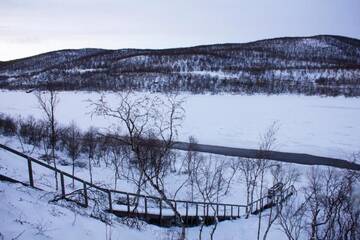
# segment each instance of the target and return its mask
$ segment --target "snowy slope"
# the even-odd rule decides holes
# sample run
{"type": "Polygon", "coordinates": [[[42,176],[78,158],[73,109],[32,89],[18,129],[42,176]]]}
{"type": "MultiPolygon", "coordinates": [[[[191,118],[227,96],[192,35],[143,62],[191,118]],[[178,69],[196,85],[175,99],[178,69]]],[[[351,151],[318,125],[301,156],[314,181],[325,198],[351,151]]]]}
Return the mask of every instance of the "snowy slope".
{"type": "Polygon", "coordinates": [[[183,48],[158,50],[138,49],[105,50],[97,49],[62,50],[2,63],[0,67],[0,88],[25,89],[44,86],[48,81],[59,90],[121,90],[129,88],[139,90],[175,91],[210,92],[214,93],[223,92],[249,93],[264,92],[272,94],[282,92],[333,95],[340,95],[359,96],[360,56],[360,40],[337,36],[322,35],[310,37],[284,38],[270,39],[242,44],[221,44],[183,48]]]}
{"type": "MultiPolygon", "coordinates": [[[[59,205],[48,203],[52,195],[23,186],[19,184],[13,184],[0,181],[0,233],[4,240],[8,240],[13,239],[18,236],[18,239],[52,239],[56,240],[71,239],[105,239],[111,235],[111,239],[116,240],[164,240],[171,239],[171,236],[176,234],[177,229],[173,228],[161,228],[151,225],[144,225],[141,230],[132,229],[120,223],[114,223],[111,227],[107,226],[101,221],[91,218],[85,210],[77,207],[75,211],[59,205]]],[[[215,234],[215,239],[220,240],[228,240],[240,238],[250,240],[256,238],[256,218],[251,218],[219,223],[217,231],[215,234]]],[[[198,239],[199,227],[187,229],[187,239],[198,239]]],[[[285,238],[279,231],[273,230],[268,239],[273,240],[280,240],[285,238]]],[[[204,228],[203,238],[207,240],[209,228],[204,228]]]]}
{"type": "MultiPolygon", "coordinates": [[[[5,239],[12,239],[17,236],[21,239],[111,239],[123,239],[146,240],[154,239],[161,240],[170,239],[179,232],[179,228],[162,228],[144,223],[142,225],[141,230],[130,228],[122,223],[119,218],[108,214],[113,223],[111,229],[102,222],[90,217],[90,210],[82,208],[72,203],[61,201],[57,203],[49,202],[55,197],[54,182],[50,180],[53,176],[43,169],[33,166],[35,173],[35,183],[37,186],[48,190],[47,192],[37,190],[18,184],[4,182],[0,182],[0,232],[5,239]]],[[[227,221],[219,223],[217,230],[215,234],[215,239],[220,240],[236,239],[240,236],[244,239],[256,239],[257,221],[256,215],[246,219],[240,219],[232,221],[227,221]]],[[[24,159],[19,158],[8,152],[0,150],[0,174],[6,175],[22,181],[27,182],[27,166],[24,159]]],[[[242,191],[238,186],[243,184],[235,181],[232,187],[235,194],[228,196],[228,201],[233,202],[244,197],[242,191]]],[[[106,181],[106,176],[109,175],[109,171],[104,166],[95,170],[95,175],[98,180],[102,178],[106,181]]],[[[187,228],[186,234],[188,239],[198,239],[199,227],[187,228]]],[[[278,229],[274,228],[270,231],[269,240],[282,239],[286,238],[278,229]]],[[[176,187],[176,176],[172,175],[169,178],[168,186],[172,189],[176,187]]],[[[77,168],[76,175],[85,178],[87,169],[77,168]]],[[[120,185],[122,190],[128,190],[132,188],[131,184],[123,181],[120,185]]],[[[208,235],[212,227],[205,227],[203,233],[203,239],[209,239],[208,235]]],[[[16,147],[16,139],[5,138],[7,144],[16,147]]],[[[70,166],[60,166],[62,170],[70,172],[70,166]]]]}
{"type": "MultiPolygon", "coordinates": [[[[12,184],[4,182],[0,182],[0,222],[1,220],[0,231],[5,239],[12,239],[19,235],[19,239],[105,239],[107,228],[105,224],[98,220],[91,218],[85,210],[78,207],[74,212],[64,207],[49,203],[53,194],[39,191],[17,184],[12,184]]],[[[111,229],[113,239],[147,239],[147,235],[137,231],[118,224],[111,229]]],[[[156,226],[151,228],[155,230],[156,226]]]]}

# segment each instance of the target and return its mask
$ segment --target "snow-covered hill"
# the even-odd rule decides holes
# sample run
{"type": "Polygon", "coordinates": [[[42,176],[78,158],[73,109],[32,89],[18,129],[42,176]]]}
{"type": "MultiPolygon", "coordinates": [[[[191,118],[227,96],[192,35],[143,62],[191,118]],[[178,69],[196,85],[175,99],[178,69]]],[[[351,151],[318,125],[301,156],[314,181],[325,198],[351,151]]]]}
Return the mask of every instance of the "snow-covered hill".
{"type": "Polygon", "coordinates": [[[120,90],[130,88],[140,90],[172,91],[176,90],[197,92],[241,92],[252,93],[256,92],[277,93],[290,92],[295,93],[360,96],[360,40],[337,36],[320,35],[312,37],[284,38],[271,39],[242,44],[222,44],[163,50],[133,49],[110,50],[96,49],[63,50],[39,55],[27,58],[0,63],[0,87],[5,88],[26,89],[36,87],[43,87],[48,81],[55,87],[62,90],[120,90]]]}

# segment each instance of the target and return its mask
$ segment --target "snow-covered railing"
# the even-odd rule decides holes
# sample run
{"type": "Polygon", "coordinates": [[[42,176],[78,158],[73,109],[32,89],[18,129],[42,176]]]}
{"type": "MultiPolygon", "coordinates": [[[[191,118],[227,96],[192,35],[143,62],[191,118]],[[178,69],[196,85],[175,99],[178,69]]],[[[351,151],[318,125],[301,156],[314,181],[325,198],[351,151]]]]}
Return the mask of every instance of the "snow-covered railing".
{"type": "Polygon", "coordinates": [[[295,188],[292,184],[290,186],[285,189],[284,189],[277,193],[272,195],[266,195],[256,200],[249,204],[247,210],[248,214],[252,213],[253,214],[257,214],[257,213],[266,209],[274,206],[284,201],[296,192],[295,188]]]}
{"type": "MultiPolygon", "coordinates": [[[[129,216],[137,216],[140,214],[146,217],[152,215],[152,216],[156,215],[159,219],[171,216],[175,218],[175,214],[170,209],[164,199],[158,197],[121,191],[117,190],[104,188],[77,177],[32,157],[18,151],[2,144],[0,144],[0,148],[10,152],[27,160],[29,183],[30,187],[36,187],[33,175],[33,164],[37,164],[50,170],[58,174],[60,178],[61,197],[66,198],[66,192],[65,177],[78,182],[81,184],[81,189],[84,200],[83,206],[88,207],[89,202],[88,193],[88,189],[92,188],[101,192],[107,196],[109,212],[120,212],[125,213],[129,216]],[[133,202],[136,197],[137,201],[136,208],[133,202]]],[[[215,215],[224,219],[230,219],[245,216],[248,212],[249,206],[236,204],[221,203],[167,199],[167,202],[171,202],[177,211],[186,219],[189,217],[214,217],[215,215]]]]}

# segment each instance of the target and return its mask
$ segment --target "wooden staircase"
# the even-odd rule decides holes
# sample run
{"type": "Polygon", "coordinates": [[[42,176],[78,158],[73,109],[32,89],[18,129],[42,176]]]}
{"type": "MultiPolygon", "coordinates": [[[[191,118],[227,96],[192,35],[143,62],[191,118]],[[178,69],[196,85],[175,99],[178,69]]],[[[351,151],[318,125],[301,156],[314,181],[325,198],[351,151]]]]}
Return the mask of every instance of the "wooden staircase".
{"type": "MultiPolygon", "coordinates": [[[[102,210],[120,217],[137,218],[152,224],[167,227],[178,225],[173,211],[167,205],[165,201],[159,197],[115,190],[101,187],[63,171],[55,168],[39,160],[18,151],[0,143],[0,148],[16,155],[27,161],[29,183],[20,182],[22,183],[41,190],[41,187],[37,186],[34,180],[33,164],[50,170],[56,173],[60,181],[60,189],[59,193],[60,199],[68,199],[68,194],[67,190],[74,192],[74,188],[69,187],[65,184],[65,180],[74,180],[76,183],[76,191],[80,193],[84,201],[75,201],[83,207],[91,207],[91,199],[88,194],[90,190],[95,191],[99,194],[103,194],[106,207],[102,210]],[[138,204],[133,204],[135,198],[138,204]]],[[[241,217],[247,217],[251,214],[256,214],[269,208],[285,200],[293,194],[295,190],[293,186],[283,190],[280,194],[270,197],[266,196],[247,205],[192,201],[188,201],[172,199],[168,199],[181,215],[182,221],[187,226],[195,226],[199,225],[203,222],[207,225],[213,224],[216,220],[221,221],[237,219],[241,217]]],[[[19,182],[21,181],[2,175],[0,179],[12,182],[19,182]]]]}

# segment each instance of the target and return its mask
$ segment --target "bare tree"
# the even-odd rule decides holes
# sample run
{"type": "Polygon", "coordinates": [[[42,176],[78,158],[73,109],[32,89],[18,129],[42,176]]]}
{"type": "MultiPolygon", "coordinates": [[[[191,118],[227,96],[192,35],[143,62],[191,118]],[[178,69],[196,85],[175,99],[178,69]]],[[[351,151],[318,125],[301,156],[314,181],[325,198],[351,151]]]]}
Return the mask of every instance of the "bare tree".
{"type": "Polygon", "coordinates": [[[93,183],[92,166],[92,165],[94,158],[96,149],[98,144],[97,143],[97,136],[98,131],[96,128],[92,127],[90,127],[86,132],[83,137],[83,140],[82,145],[84,149],[88,156],[88,162],[89,174],[90,182],[93,183]]]}
{"type": "MultiPolygon", "coordinates": [[[[289,164],[276,163],[270,166],[270,171],[272,178],[272,182],[273,186],[281,186],[278,192],[274,192],[273,196],[268,195],[267,200],[267,204],[273,205],[264,216],[268,218],[267,224],[263,236],[263,240],[267,238],[269,232],[274,223],[279,222],[280,226],[287,236],[289,235],[291,236],[299,234],[299,230],[301,230],[300,225],[294,223],[301,223],[292,221],[296,218],[288,219],[294,208],[297,207],[294,200],[297,196],[292,196],[292,201],[288,200],[288,196],[284,195],[283,191],[292,187],[294,183],[298,181],[300,175],[298,171],[289,164]]],[[[301,212],[300,208],[297,212],[301,212]]],[[[301,220],[298,217],[297,220],[301,220]]]]}
{"type": "Polygon", "coordinates": [[[358,239],[360,233],[359,229],[360,223],[360,211],[358,194],[355,189],[359,186],[359,172],[348,170],[337,169],[335,168],[313,167],[307,175],[306,181],[306,185],[303,190],[303,199],[298,197],[290,199],[282,203],[278,220],[281,229],[285,234],[289,240],[301,239],[308,234],[308,239],[323,239],[327,240],[334,239],[338,240],[347,239],[358,239]]]}
{"type": "Polygon", "coordinates": [[[184,158],[179,172],[187,174],[186,184],[190,185],[190,200],[194,202],[194,190],[195,192],[194,186],[195,188],[194,174],[196,170],[196,164],[199,157],[199,156],[198,152],[194,151],[193,152],[193,147],[197,142],[196,138],[194,136],[190,136],[189,139],[188,151],[187,152],[185,158],[184,158]]]}
{"type": "Polygon", "coordinates": [[[42,157],[42,159],[46,160],[49,165],[51,162],[52,157],[50,153],[49,155],[49,150],[51,153],[51,144],[50,142],[51,138],[49,137],[51,134],[51,132],[48,123],[44,121],[42,121],[42,135],[43,135],[41,143],[44,154],[42,157]]]}
{"type": "MultiPolygon", "coordinates": [[[[259,199],[263,198],[264,194],[263,192],[265,171],[271,166],[271,161],[268,161],[269,156],[269,152],[273,149],[276,142],[276,134],[278,130],[277,122],[273,122],[270,126],[265,133],[266,134],[261,135],[260,140],[258,159],[256,163],[257,164],[257,168],[255,168],[260,170],[260,180],[259,199]]],[[[261,228],[262,216],[262,212],[260,209],[258,216],[258,226],[257,239],[260,240],[261,228]]]]}
{"type": "MultiPolygon", "coordinates": [[[[175,96],[169,96],[164,100],[153,95],[136,96],[130,92],[119,94],[119,101],[117,105],[113,106],[107,102],[103,95],[97,102],[93,102],[94,114],[112,118],[118,121],[118,126],[125,130],[125,136],[116,138],[120,143],[130,146],[135,162],[136,167],[138,168],[139,172],[149,184],[159,195],[166,204],[171,208],[175,215],[177,222],[183,227],[181,238],[185,240],[185,228],[181,215],[167,196],[164,186],[164,179],[169,170],[169,159],[168,157],[177,134],[177,130],[183,118],[184,112],[182,105],[182,101],[175,96]]],[[[117,132],[117,136],[122,135],[117,132]]]]}
{"type": "MultiPolygon", "coordinates": [[[[192,170],[193,174],[193,178],[197,189],[201,196],[204,202],[213,203],[219,203],[221,197],[226,194],[227,184],[228,181],[226,172],[227,166],[224,159],[211,159],[206,160],[203,158],[198,158],[195,166],[192,170]]],[[[218,223],[218,208],[213,205],[214,204],[209,204],[214,214],[214,224],[210,233],[210,238],[213,239],[218,223]]],[[[205,218],[204,218],[201,225],[199,233],[199,240],[203,239],[202,238],[202,232],[205,222],[205,218]]]]}
{"type": "Polygon", "coordinates": [[[305,222],[305,218],[306,206],[303,201],[299,200],[299,196],[294,196],[277,205],[276,208],[279,214],[277,221],[280,226],[280,228],[286,236],[288,240],[298,240],[304,238],[305,227],[306,229],[305,222]]]}
{"type": "MultiPolygon", "coordinates": [[[[239,168],[242,173],[242,177],[244,178],[246,187],[246,204],[247,206],[251,206],[251,204],[254,200],[254,196],[255,190],[257,186],[257,181],[259,177],[261,170],[261,165],[257,163],[260,162],[256,159],[246,159],[240,158],[238,159],[240,164],[239,168]]],[[[247,218],[252,210],[251,207],[248,207],[247,212],[247,218]]]]}
{"type": "Polygon", "coordinates": [[[231,184],[233,180],[237,174],[239,172],[241,163],[240,162],[238,158],[231,158],[229,163],[228,165],[229,171],[230,169],[230,174],[228,178],[227,177],[226,188],[224,195],[227,195],[229,193],[231,186],[231,184]]]}
{"type": "Polygon", "coordinates": [[[263,181],[265,171],[270,165],[270,161],[267,160],[269,152],[274,146],[276,140],[275,136],[278,128],[276,123],[273,123],[268,129],[265,134],[260,136],[260,143],[259,148],[258,155],[256,159],[250,159],[238,158],[238,165],[234,165],[234,170],[238,169],[242,173],[241,176],[244,179],[246,188],[246,196],[247,214],[247,218],[252,211],[253,211],[251,203],[254,201],[255,191],[258,187],[259,182],[260,180],[260,198],[262,195],[263,181]]]}
{"type": "MultiPolygon", "coordinates": [[[[65,146],[68,156],[71,158],[72,162],[72,175],[75,176],[75,162],[79,157],[81,153],[81,133],[75,122],[72,122],[69,127],[64,131],[66,131],[65,136],[65,146]]],[[[72,180],[73,187],[74,189],[74,177],[72,180]]]]}
{"type": "Polygon", "coordinates": [[[111,159],[110,161],[111,156],[109,147],[112,143],[113,140],[111,136],[109,135],[102,135],[100,134],[98,147],[95,155],[96,155],[95,159],[97,160],[95,162],[96,166],[101,166],[102,161],[104,164],[105,162],[105,166],[108,167],[111,165],[111,159]]]}
{"type": "Polygon", "coordinates": [[[123,168],[123,164],[125,160],[128,156],[125,154],[124,153],[124,145],[119,145],[118,142],[114,141],[112,141],[111,144],[108,145],[108,149],[111,155],[112,155],[111,160],[111,164],[113,168],[114,172],[114,188],[117,189],[117,182],[120,178],[121,174],[121,169],[123,168]]]}
{"type": "Polygon", "coordinates": [[[23,153],[27,153],[27,154],[31,155],[35,149],[35,148],[39,146],[41,141],[41,133],[39,130],[38,125],[33,117],[29,117],[29,118],[25,120],[20,118],[18,118],[16,122],[17,128],[16,135],[19,142],[21,146],[23,153]],[[30,149],[24,145],[27,144],[32,145],[30,149]]]}
{"type": "Polygon", "coordinates": [[[0,117],[0,130],[1,134],[5,135],[6,136],[11,136],[15,135],[17,130],[17,126],[15,122],[11,117],[7,116],[5,116],[1,114],[0,117]]]}
{"type": "Polygon", "coordinates": [[[305,203],[308,209],[307,213],[309,220],[307,227],[310,239],[359,239],[360,215],[360,211],[359,202],[355,190],[359,185],[359,172],[348,170],[342,170],[329,167],[325,169],[315,168],[314,167],[308,176],[308,184],[305,190],[305,195],[306,199],[305,203]]]}
{"type": "MultiPolygon", "coordinates": [[[[55,170],[56,168],[57,170],[56,162],[55,151],[57,139],[57,124],[55,116],[56,109],[59,102],[59,98],[57,92],[49,85],[46,92],[38,91],[36,91],[35,94],[41,109],[43,112],[45,116],[46,121],[50,130],[49,141],[51,148],[51,155],[55,170]]],[[[55,171],[56,187],[56,191],[58,188],[58,184],[57,171],[55,171]]]]}

